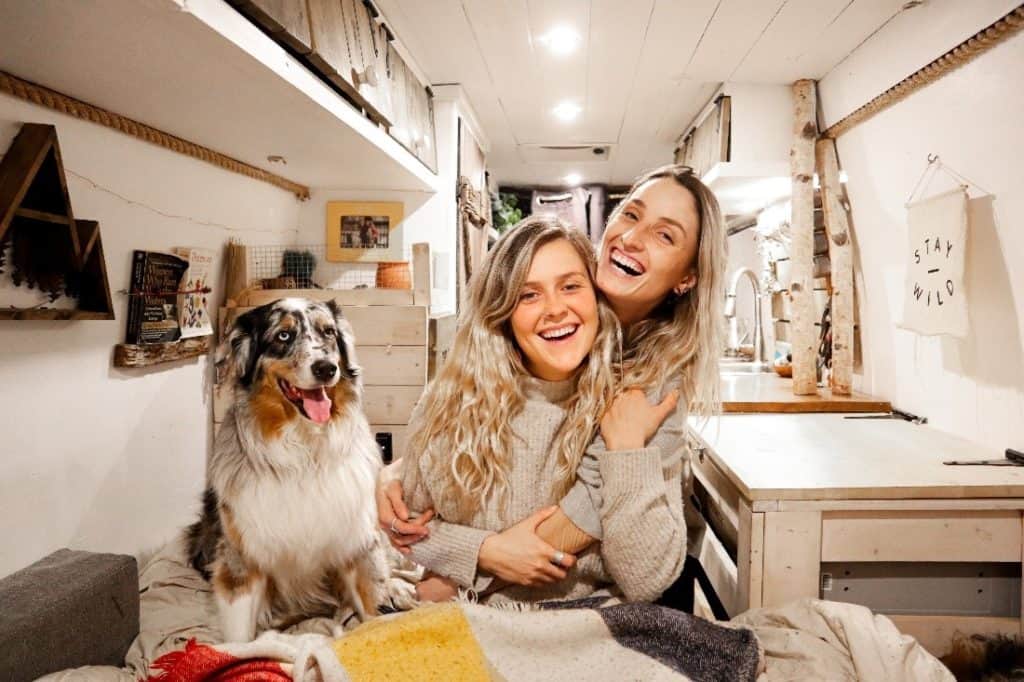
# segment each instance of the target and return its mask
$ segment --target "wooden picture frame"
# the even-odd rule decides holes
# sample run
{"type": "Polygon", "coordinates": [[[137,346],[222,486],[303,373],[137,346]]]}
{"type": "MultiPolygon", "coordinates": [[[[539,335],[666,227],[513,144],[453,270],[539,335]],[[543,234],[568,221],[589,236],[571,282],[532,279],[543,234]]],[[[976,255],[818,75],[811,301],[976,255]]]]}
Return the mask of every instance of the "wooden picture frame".
{"type": "Polygon", "coordinates": [[[402,223],[404,216],[404,205],[400,202],[377,202],[329,201],[326,210],[326,259],[332,262],[395,262],[403,260],[403,242],[402,223]]]}

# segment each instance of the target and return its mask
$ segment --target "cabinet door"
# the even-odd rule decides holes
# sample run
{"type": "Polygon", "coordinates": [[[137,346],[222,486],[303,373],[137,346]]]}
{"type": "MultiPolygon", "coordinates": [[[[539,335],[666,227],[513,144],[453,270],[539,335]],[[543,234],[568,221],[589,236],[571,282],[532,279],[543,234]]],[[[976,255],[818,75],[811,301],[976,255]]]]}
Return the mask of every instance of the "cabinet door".
{"type": "Polygon", "coordinates": [[[428,87],[421,84],[417,91],[417,129],[419,133],[419,137],[415,144],[415,154],[430,168],[436,171],[436,148],[435,129],[433,109],[433,98],[428,87]]]}
{"type": "Polygon", "coordinates": [[[358,101],[358,90],[354,83],[353,74],[354,69],[361,68],[352,23],[356,18],[350,8],[352,0],[308,0],[312,48],[309,58],[313,66],[326,78],[351,97],[358,101]]]}
{"type": "Polygon", "coordinates": [[[277,40],[285,44],[300,54],[308,54],[312,49],[309,19],[306,0],[228,0],[241,12],[272,35],[277,40]]]}
{"type": "Polygon", "coordinates": [[[387,125],[392,125],[391,101],[389,81],[386,75],[386,63],[388,42],[386,30],[373,19],[368,9],[361,0],[343,0],[346,17],[355,17],[350,19],[354,45],[353,53],[358,63],[353,79],[363,103],[374,119],[387,125]]]}
{"type": "Polygon", "coordinates": [[[731,120],[731,97],[721,96],[716,101],[712,109],[702,122],[687,134],[676,150],[675,162],[690,166],[698,176],[704,175],[717,163],[730,160],[731,120]]]}
{"type": "Polygon", "coordinates": [[[393,46],[388,43],[385,53],[384,71],[390,106],[390,135],[421,160],[430,168],[436,171],[436,146],[432,96],[428,87],[422,83],[393,46]]]}
{"type": "Polygon", "coordinates": [[[410,100],[408,70],[403,60],[393,46],[389,44],[387,50],[386,72],[392,104],[392,123],[390,131],[392,137],[408,149],[412,149],[412,145],[410,121],[410,100]]]}

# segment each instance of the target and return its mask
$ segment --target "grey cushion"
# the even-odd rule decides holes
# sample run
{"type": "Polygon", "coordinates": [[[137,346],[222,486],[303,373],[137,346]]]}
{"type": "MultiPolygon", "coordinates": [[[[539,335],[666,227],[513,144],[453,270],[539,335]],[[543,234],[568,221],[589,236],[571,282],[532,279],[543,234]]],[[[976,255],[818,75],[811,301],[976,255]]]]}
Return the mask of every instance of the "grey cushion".
{"type": "Polygon", "coordinates": [[[33,680],[42,675],[67,668],[88,665],[123,665],[125,654],[139,631],[139,607],[138,572],[135,558],[130,556],[94,553],[61,549],[30,566],[0,580],[0,680],[33,680]]]}

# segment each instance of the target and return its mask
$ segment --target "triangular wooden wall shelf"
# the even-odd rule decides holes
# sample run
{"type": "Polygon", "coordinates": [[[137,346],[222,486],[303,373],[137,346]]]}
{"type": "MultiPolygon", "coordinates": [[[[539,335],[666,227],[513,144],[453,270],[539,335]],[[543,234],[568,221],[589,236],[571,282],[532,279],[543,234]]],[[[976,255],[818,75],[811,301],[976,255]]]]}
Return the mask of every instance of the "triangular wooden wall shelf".
{"type": "MultiPolygon", "coordinates": [[[[18,249],[27,249],[34,265],[73,284],[78,303],[78,309],[0,307],[0,319],[60,320],[79,319],[114,319],[114,315],[98,223],[90,220],[75,220],[71,206],[55,126],[29,123],[23,126],[0,163],[0,250],[6,249],[9,243],[18,242],[18,249]]],[[[14,268],[17,263],[5,263],[4,268],[14,268]]]]}

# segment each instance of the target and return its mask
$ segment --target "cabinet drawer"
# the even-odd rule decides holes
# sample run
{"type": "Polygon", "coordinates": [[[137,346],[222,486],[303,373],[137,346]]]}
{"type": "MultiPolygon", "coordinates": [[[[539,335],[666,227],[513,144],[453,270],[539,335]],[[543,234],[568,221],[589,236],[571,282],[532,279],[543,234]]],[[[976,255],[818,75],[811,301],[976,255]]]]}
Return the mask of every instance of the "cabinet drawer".
{"type": "Polygon", "coordinates": [[[711,584],[727,612],[731,616],[736,615],[740,610],[740,598],[737,565],[712,530],[704,534],[698,556],[700,562],[711,584]]]}
{"type": "Polygon", "coordinates": [[[869,511],[825,512],[822,516],[821,560],[825,562],[842,561],[927,561],[962,562],[1021,562],[1022,523],[1020,512],[1010,511],[869,511]]]}
{"type": "Polygon", "coordinates": [[[724,545],[733,553],[738,545],[740,493],[715,463],[702,443],[696,441],[691,448],[691,465],[695,483],[695,493],[703,506],[704,515],[724,545]]]}

